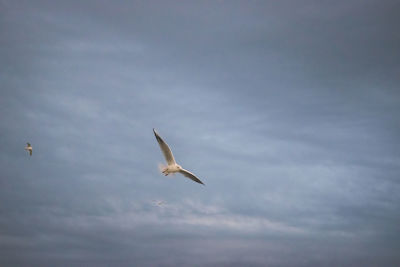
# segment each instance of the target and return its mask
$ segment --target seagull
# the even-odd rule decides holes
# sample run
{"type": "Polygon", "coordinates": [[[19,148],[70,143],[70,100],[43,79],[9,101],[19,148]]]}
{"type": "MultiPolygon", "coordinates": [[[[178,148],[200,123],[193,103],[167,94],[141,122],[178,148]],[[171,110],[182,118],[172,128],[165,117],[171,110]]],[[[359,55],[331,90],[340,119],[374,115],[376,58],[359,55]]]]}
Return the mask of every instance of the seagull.
{"type": "Polygon", "coordinates": [[[163,201],[156,201],[156,205],[159,206],[163,205],[165,202],[163,201]]]}
{"type": "Polygon", "coordinates": [[[31,157],[32,155],[32,150],[33,150],[31,145],[29,144],[31,143],[27,143],[27,145],[24,149],[28,151],[29,151],[30,155],[31,157]]]}
{"type": "Polygon", "coordinates": [[[192,173],[184,169],[179,165],[176,163],[173,155],[172,152],[169,147],[164,141],[153,128],[153,131],[158,142],[162,152],[166,160],[168,165],[166,166],[162,166],[162,173],[166,176],[170,174],[171,173],[173,174],[178,172],[182,174],[186,177],[196,182],[204,185],[202,181],[199,179],[192,173]]]}

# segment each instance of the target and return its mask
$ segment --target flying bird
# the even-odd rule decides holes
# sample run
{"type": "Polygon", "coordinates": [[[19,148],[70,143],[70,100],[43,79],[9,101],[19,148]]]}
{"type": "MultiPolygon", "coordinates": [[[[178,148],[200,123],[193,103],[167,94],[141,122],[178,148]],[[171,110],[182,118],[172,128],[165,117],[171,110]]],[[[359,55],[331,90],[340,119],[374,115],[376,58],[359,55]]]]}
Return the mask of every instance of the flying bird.
{"type": "Polygon", "coordinates": [[[155,201],[155,204],[158,206],[160,206],[164,204],[166,202],[162,201],[155,201]]]}
{"type": "Polygon", "coordinates": [[[153,128],[153,131],[158,142],[162,152],[166,160],[168,165],[161,168],[162,172],[165,176],[169,175],[171,173],[173,174],[178,172],[182,174],[186,177],[196,182],[204,185],[202,181],[199,179],[192,173],[184,169],[179,165],[175,162],[175,160],[171,150],[168,145],[164,141],[153,128]]]}
{"type": "Polygon", "coordinates": [[[32,155],[32,153],[33,149],[31,145],[29,144],[31,143],[27,143],[27,145],[24,149],[28,151],[29,151],[30,155],[31,157],[32,155]]]}

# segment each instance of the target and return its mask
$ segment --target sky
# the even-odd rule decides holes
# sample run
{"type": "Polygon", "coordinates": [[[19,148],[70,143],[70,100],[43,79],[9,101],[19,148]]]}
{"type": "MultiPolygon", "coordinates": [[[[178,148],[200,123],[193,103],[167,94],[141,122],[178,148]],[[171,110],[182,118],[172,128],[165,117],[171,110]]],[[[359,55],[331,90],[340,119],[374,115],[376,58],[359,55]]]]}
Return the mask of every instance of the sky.
{"type": "Polygon", "coordinates": [[[315,0],[252,1],[22,1],[1,0],[0,8],[0,266],[257,266],[287,267],[296,266],[400,266],[400,31],[399,1],[380,0],[319,1],[315,0]],[[164,159],[152,131],[153,127],[170,146],[178,163],[198,176],[206,185],[200,185],[180,175],[163,177],[157,167],[164,159]],[[33,145],[32,157],[23,149],[27,141],[33,145]]]}

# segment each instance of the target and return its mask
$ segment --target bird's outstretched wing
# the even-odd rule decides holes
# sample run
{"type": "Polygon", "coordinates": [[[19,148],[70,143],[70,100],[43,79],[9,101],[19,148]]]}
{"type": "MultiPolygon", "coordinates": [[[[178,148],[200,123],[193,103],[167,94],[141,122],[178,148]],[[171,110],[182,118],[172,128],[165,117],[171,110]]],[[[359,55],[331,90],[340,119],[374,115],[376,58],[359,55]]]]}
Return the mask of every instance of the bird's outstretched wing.
{"type": "Polygon", "coordinates": [[[182,170],[178,171],[186,177],[196,182],[204,185],[205,184],[192,173],[184,169],[180,169],[182,170]]]}
{"type": "Polygon", "coordinates": [[[168,165],[172,165],[176,164],[174,157],[170,148],[169,147],[158,134],[153,127],[153,131],[161,149],[166,160],[168,164],[168,165]]]}

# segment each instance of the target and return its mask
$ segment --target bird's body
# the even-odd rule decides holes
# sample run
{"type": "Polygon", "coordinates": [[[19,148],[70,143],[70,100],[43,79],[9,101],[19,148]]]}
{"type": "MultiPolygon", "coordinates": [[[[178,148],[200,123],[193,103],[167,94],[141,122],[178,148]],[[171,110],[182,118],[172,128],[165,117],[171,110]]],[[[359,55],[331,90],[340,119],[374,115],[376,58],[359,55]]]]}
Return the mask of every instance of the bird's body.
{"type": "Polygon", "coordinates": [[[26,147],[24,149],[28,151],[29,151],[30,156],[32,156],[32,153],[33,149],[31,145],[29,144],[31,143],[27,143],[26,147]]]}
{"type": "Polygon", "coordinates": [[[180,165],[176,164],[172,165],[169,165],[165,166],[164,170],[162,171],[165,175],[172,174],[173,174],[180,171],[181,168],[182,170],[182,167],[180,165]]]}
{"type": "Polygon", "coordinates": [[[168,165],[164,166],[161,166],[161,170],[164,175],[166,176],[170,174],[173,174],[178,172],[182,174],[186,177],[196,182],[204,185],[202,181],[199,179],[192,173],[184,169],[179,165],[176,163],[174,157],[170,148],[158,134],[155,130],[154,128],[153,131],[161,149],[166,160],[168,165]]]}

